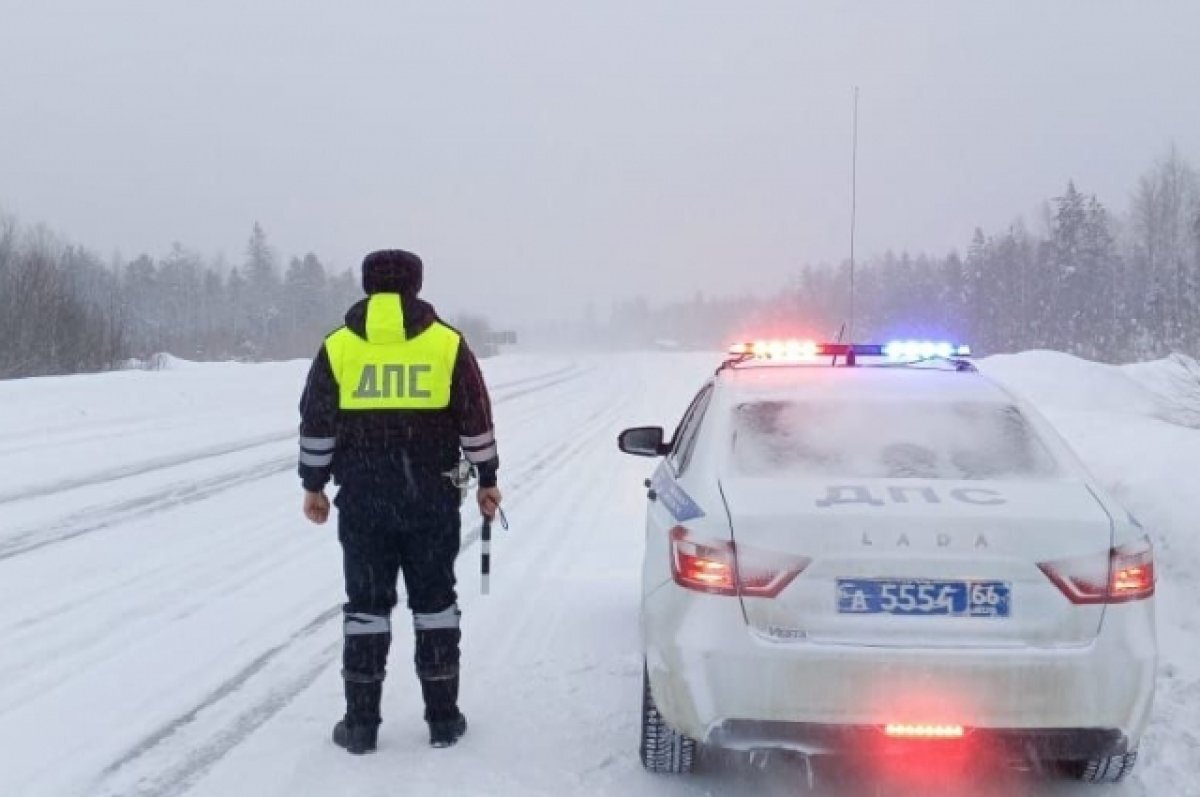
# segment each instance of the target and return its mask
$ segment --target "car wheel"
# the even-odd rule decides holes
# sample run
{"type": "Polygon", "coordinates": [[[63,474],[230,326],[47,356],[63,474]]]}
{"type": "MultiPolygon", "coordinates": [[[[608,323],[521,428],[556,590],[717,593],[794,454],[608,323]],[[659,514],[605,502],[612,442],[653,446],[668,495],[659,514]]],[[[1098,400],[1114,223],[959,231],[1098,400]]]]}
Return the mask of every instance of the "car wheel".
{"type": "Polygon", "coordinates": [[[1092,759],[1077,764],[1074,773],[1082,781],[1092,783],[1119,783],[1134,769],[1138,755],[1137,749],[1123,754],[1092,759]]]}
{"type": "Polygon", "coordinates": [[[690,773],[693,769],[697,745],[696,741],[681,734],[668,726],[662,718],[654,701],[647,672],[643,672],[643,694],[641,740],[640,750],[642,763],[647,770],[655,773],[682,774],[690,773]]]}

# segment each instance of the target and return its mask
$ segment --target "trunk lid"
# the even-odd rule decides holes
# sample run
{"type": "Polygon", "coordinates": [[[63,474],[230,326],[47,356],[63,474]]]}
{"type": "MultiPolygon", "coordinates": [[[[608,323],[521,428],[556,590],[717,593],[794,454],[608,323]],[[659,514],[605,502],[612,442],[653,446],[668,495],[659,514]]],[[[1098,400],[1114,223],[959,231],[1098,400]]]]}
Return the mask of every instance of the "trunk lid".
{"type": "Polygon", "coordinates": [[[1100,632],[1104,606],[1072,604],[1039,568],[1039,563],[1095,554],[1112,547],[1112,520],[1084,481],[1072,479],[1018,481],[861,479],[836,485],[827,479],[735,476],[721,479],[740,568],[760,567],[764,560],[803,557],[810,560],[806,568],[774,597],[741,597],[747,622],[755,631],[777,642],[808,641],[874,646],[1066,646],[1086,644],[1100,632]],[[950,583],[1005,585],[1007,615],[954,616],[924,613],[894,614],[870,612],[881,596],[864,594],[891,584],[883,593],[911,602],[909,596],[933,594],[950,583]]]}

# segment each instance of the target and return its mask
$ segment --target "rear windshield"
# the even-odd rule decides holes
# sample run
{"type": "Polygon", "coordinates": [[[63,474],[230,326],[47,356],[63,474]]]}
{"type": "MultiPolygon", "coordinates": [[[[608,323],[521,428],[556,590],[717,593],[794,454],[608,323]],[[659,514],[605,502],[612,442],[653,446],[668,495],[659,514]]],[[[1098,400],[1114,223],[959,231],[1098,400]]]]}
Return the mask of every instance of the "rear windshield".
{"type": "Polygon", "coordinates": [[[998,480],[1050,477],[1059,471],[1050,453],[1017,407],[1002,403],[964,402],[855,402],[839,404],[824,402],[756,401],[735,407],[732,455],[735,470],[743,475],[768,476],[783,472],[806,475],[901,479],[998,480]]]}

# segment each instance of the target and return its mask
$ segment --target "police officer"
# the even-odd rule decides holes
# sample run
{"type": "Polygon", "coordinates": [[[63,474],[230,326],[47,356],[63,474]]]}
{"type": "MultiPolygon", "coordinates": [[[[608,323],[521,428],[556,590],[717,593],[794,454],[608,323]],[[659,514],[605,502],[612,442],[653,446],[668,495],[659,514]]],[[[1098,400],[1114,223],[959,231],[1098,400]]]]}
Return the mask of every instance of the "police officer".
{"type": "Polygon", "coordinates": [[[460,613],[456,603],[454,564],[460,545],[460,488],[451,480],[462,455],[479,470],[479,511],[491,518],[502,500],[497,485],[498,458],[489,397],[475,358],[458,332],[441,321],[432,306],[418,298],[424,267],[418,255],[397,249],[370,253],[363,261],[363,286],[367,296],[347,312],[344,325],[328,336],[311,367],[301,401],[299,473],[305,490],[303,513],[314,523],[325,523],[330,509],[323,489],[332,477],[340,487],[336,498],[345,580],[343,671],[347,713],[333,730],[333,742],[356,755],[376,750],[382,688],[391,637],[391,611],[397,602],[396,579],[402,573],[415,629],[415,663],[433,747],[452,746],[466,730],[466,719],[458,709],[460,613]]]}

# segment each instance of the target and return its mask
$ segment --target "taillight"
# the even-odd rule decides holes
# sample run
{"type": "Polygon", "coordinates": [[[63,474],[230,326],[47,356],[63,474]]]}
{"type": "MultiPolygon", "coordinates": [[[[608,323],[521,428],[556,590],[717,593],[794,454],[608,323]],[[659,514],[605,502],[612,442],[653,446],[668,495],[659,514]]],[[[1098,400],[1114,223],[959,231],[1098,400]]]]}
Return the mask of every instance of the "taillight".
{"type": "Polygon", "coordinates": [[[1152,546],[1148,538],[1141,541],[1114,549],[1112,555],[1112,570],[1109,586],[1109,603],[1117,603],[1137,600],[1153,596],[1155,589],[1155,576],[1152,546]]]}
{"type": "Polygon", "coordinates": [[[740,594],[753,597],[775,597],[812,561],[807,558],[767,552],[741,546],[729,541],[699,540],[690,536],[689,530],[677,525],[670,533],[672,574],[676,583],[686,588],[711,594],[733,596],[740,594]]]}
{"type": "Polygon", "coordinates": [[[1154,594],[1155,580],[1152,545],[1148,537],[1113,549],[1109,552],[1039,564],[1040,568],[1073,604],[1099,604],[1127,602],[1147,598],[1154,594]]]}
{"type": "Polygon", "coordinates": [[[736,595],[735,562],[732,543],[725,541],[708,541],[702,542],[689,538],[687,529],[677,525],[671,532],[671,560],[673,577],[676,583],[686,588],[717,595],[736,595]]]}

